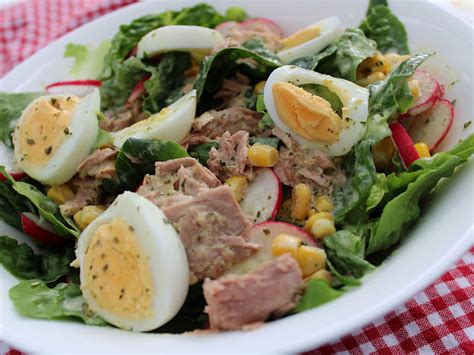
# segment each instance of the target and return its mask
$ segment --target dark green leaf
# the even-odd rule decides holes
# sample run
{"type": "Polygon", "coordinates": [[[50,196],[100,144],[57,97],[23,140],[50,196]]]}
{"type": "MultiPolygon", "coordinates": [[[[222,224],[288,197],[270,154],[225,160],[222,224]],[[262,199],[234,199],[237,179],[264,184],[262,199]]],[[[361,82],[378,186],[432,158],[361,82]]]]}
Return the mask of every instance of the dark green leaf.
{"type": "Polygon", "coordinates": [[[89,311],[82,295],[79,285],[73,284],[60,283],[53,288],[49,288],[45,283],[39,280],[23,281],[9,290],[9,295],[18,312],[25,316],[42,319],[53,319],[72,318],[81,320],[85,323],[91,325],[98,325],[102,326],[107,324],[103,319],[89,311]]]}
{"type": "Polygon", "coordinates": [[[250,137],[249,142],[250,145],[259,144],[267,145],[273,147],[277,149],[278,148],[279,140],[278,138],[274,137],[260,137],[256,136],[254,137],[250,137]]]}
{"type": "Polygon", "coordinates": [[[337,48],[336,53],[320,61],[320,62],[316,69],[319,72],[325,73],[336,77],[340,77],[356,83],[357,78],[356,73],[358,65],[367,58],[374,56],[377,50],[375,42],[367,38],[360,29],[347,28],[341,37],[335,44],[337,48]]]}
{"type": "Polygon", "coordinates": [[[52,225],[57,233],[63,237],[70,238],[78,237],[80,233],[73,223],[69,223],[60,213],[58,205],[46,196],[46,195],[33,185],[24,181],[16,181],[8,174],[3,166],[0,166],[0,172],[5,176],[12,187],[18,194],[26,198],[37,208],[40,215],[42,217],[52,225]]]}
{"type": "Polygon", "coordinates": [[[201,64],[198,76],[193,86],[197,90],[198,108],[198,112],[204,111],[203,107],[209,104],[212,99],[213,94],[219,89],[224,78],[228,77],[232,73],[240,66],[242,66],[242,59],[249,58],[255,62],[255,66],[251,67],[247,66],[257,77],[265,77],[273,70],[280,66],[281,63],[273,52],[268,51],[263,45],[261,41],[253,40],[245,43],[246,47],[235,47],[225,48],[212,55],[205,58],[201,64]]]}
{"type": "Polygon", "coordinates": [[[15,122],[19,117],[28,104],[38,97],[45,94],[39,92],[23,93],[12,93],[0,92],[0,140],[9,147],[12,147],[11,134],[14,128],[15,122]]]}
{"type": "Polygon", "coordinates": [[[219,143],[215,141],[210,142],[194,146],[189,149],[188,152],[190,156],[198,160],[202,165],[207,166],[207,162],[209,158],[209,152],[213,147],[217,149],[219,148],[219,143]]]}
{"type": "Polygon", "coordinates": [[[360,278],[365,274],[375,269],[375,267],[364,259],[365,253],[365,243],[364,238],[346,230],[341,230],[324,239],[324,245],[328,258],[335,269],[344,276],[348,276],[354,278],[360,278]]]}
{"type": "Polygon", "coordinates": [[[329,102],[333,110],[340,116],[342,116],[342,112],[343,104],[338,95],[336,94],[327,87],[323,85],[317,84],[307,84],[299,86],[314,95],[319,96],[329,102]]]}
{"type": "Polygon", "coordinates": [[[289,64],[293,65],[298,66],[304,69],[314,70],[321,61],[332,56],[336,51],[338,47],[334,44],[330,45],[321,52],[314,54],[304,56],[296,59],[289,64]]]}
{"type": "Polygon", "coordinates": [[[343,221],[357,221],[366,217],[366,207],[365,203],[370,195],[372,187],[376,179],[376,171],[371,152],[371,144],[367,141],[361,141],[355,148],[345,159],[345,164],[344,169],[348,175],[348,179],[344,187],[336,192],[334,199],[335,201],[335,220],[338,224],[343,221]]]}
{"type": "Polygon", "coordinates": [[[155,162],[175,159],[189,156],[187,153],[179,144],[169,141],[149,140],[144,140],[133,138],[129,138],[124,143],[116,159],[116,166],[117,176],[122,184],[129,189],[135,189],[143,179],[146,174],[153,174],[155,169],[155,162]]]}
{"type": "Polygon", "coordinates": [[[179,99],[174,91],[182,87],[185,82],[185,71],[192,66],[191,54],[184,52],[171,52],[163,55],[160,60],[156,68],[150,71],[152,75],[144,84],[145,89],[147,93],[144,100],[143,107],[144,111],[150,114],[158,112],[168,103],[166,101],[172,92],[175,99],[179,99]]]}
{"type": "Polygon", "coordinates": [[[20,213],[25,212],[32,212],[36,214],[36,210],[29,200],[25,199],[15,191],[8,181],[0,181],[0,218],[12,226],[22,231],[22,228],[20,218],[20,213]]]}
{"type": "Polygon", "coordinates": [[[340,296],[345,292],[332,288],[327,281],[323,280],[311,280],[308,284],[306,289],[300,301],[295,309],[295,312],[300,312],[308,310],[319,306],[323,304],[332,301],[340,296]]]}
{"type": "Polygon", "coordinates": [[[404,26],[401,22],[390,10],[386,1],[375,0],[377,1],[371,1],[367,13],[366,19],[361,23],[360,27],[367,37],[375,41],[379,50],[384,53],[391,51],[395,51],[400,54],[409,54],[407,33],[404,26]]]}
{"type": "Polygon", "coordinates": [[[74,250],[72,246],[51,248],[43,248],[42,254],[35,254],[31,248],[25,243],[19,244],[17,240],[4,236],[0,236],[0,263],[14,276],[21,279],[39,279],[47,283],[55,281],[69,272],[70,264],[74,259],[74,250]]]}

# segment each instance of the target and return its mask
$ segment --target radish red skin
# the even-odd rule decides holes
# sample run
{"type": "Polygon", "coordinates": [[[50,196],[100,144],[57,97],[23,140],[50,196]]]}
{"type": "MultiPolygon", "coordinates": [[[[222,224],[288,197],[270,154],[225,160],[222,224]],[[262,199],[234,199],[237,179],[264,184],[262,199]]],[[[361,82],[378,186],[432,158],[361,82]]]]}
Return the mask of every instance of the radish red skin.
{"type": "Polygon", "coordinates": [[[100,87],[101,85],[101,81],[99,80],[76,80],[72,81],[62,81],[53,83],[46,86],[46,90],[56,87],[65,86],[91,86],[100,87]]]}
{"type": "Polygon", "coordinates": [[[20,217],[23,231],[26,234],[33,239],[37,241],[45,244],[56,245],[60,245],[65,244],[66,240],[58,235],[42,227],[29,217],[27,213],[22,213],[20,217]]]}
{"type": "Polygon", "coordinates": [[[74,81],[62,81],[53,83],[46,86],[46,91],[50,94],[71,94],[79,96],[84,96],[94,89],[101,86],[101,80],[76,80],[74,81]]]}
{"type": "MultiPolygon", "coordinates": [[[[16,181],[19,181],[28,176],[26,173],[22,172],[9,172],[10,176],[16,181]]],[[[6,179],[6,178],[1,172],[0,174],[0,181],[5,181],[6,179]]]]}
{"type": "Polygon", "coordinates": [[[455,109],[451,102],[445,99],[441,99],[435,107],[428,111],[416,117],[408,130],[409,134],[416,143],[423,142],[427,144],[431,152],[434,152],[444,140],[452,127],[455,115],[455,109]]]}
{"type": "Polygon", "coordinates": [[[412,78],[419,81],[421,92],[421,96],[415,100],[412,107],[408,111],[408,115],[413,117],[427,111],[433,107],[439,101],[443,94],[442,86],[440,84],[432,75],[422,70],[417,70],[412,78]]]}
{"type": "Polygon", "coordinates": [[[142,96],[145,92],[144,83],[146,81],[151,77],[149,76],[147,76],[138,83],[132,91],[128,99],[127,100],[127,104],[131,104],[136,100],[142,96]]]}
{"type": "Polygon", "coordinates": [[[398,122],[394,122],[389,125],[392,133],[392,139],[395,145],[406,168],[408,168],[411,164],[411,163],[420,158],[418,153],[414,145],[412,140],[403,126],[398,122]]]}

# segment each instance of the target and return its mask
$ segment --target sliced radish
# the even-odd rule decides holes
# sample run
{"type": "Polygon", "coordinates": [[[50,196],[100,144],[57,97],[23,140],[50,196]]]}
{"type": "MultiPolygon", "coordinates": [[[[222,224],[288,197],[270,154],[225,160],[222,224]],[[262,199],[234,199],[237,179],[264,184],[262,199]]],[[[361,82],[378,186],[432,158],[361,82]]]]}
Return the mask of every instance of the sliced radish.
{"type": "Polygon", "coordinates": [[[409,116],[416,116],[431,109],[439,100],[442,96],[443,92],[442,87],[438,81],[432,77],[432,75],[425,71],[421,70],[417,70],[411,78],[417,80],[420,86],[420,96],[414,100],[412,107],[408,111],[409,116]]]}
{"type": "Polygon", "coordinates": [[[282,189],[280,181],[271,168],[260,168],[256,170],[254,179],[250,182],[246,192],[240,204],[242,211],[250,217],[256,223],[266,221],[275,218],[281,205],[282,197],[282,189]]]}
{"type": "Polygon", "coordinates": [[[398,122],[394,122],[389,125],[392,133],[392,139],[406,168],[410,166],[413,161],[419,159],[419,154],[415,148],[412,140],[403,126],[398,122]]]}
{"type": "Polygon", "coordinates": [[[101,80],[76,80],[74,81],[62,81],[49,84],[46,88],[47,93],[52,94],[69,94],[76,95],[80,97],[84,96],[91,92],[94,89],[101,86],[101,80]]]}
{"type": "MultiPolygon", "coordinates": [[[[9,172],[10,176],[16,181],[19,181],[28,176],[26,173],[22,172],[9,172]]],[[[6,178],[1,172],[0,174],[0,181],[5,181],[6,179],[6,178]]]]}
{"type": "Polygon", "coordinates": [[[447,135],[453,123],[455,112],[454,107],[450,101],[443,99],[441,99],[435,107],[428,111],[423,113],[415,118],[408,131],[409,134],[412,140],[417,143],[422,142],[426,143],[432,153],[440,145],[447,135]]]}
{"type": "Polygon", "coordinates": [[[265,27],[271,32],[273,32],[282,37],[284,36],[284,33],[280,26],[273,21],[269,19],[265,18],[252,18],[247,20],[240,23],[234,21],[230,21],[222,23],[215,28],[219,32],[225,37],[231,35],[234,31],[238,30],[245,31],[253,31],[259,28],[265,27]]]}
{"type": "Polygon", "coordinates": [[[279,234],[287,234],[299,238],[304,244],[317,247],[318,245],[316,241],[304,230],[292,224],[282,222],[268,221],[254,225],[250,231],[249,241],[257,244],[261,247],[257,253],[253,256],[236,265],[225,273],[228,274],[244,274],[252,270],[273,258],[272,251],[272,242],[279,234]]]}
{"type": "Polygon", "coordinates": [[[132,103],[139,98],[144,95],[145,91],[144,84],[145,80],[146,82],[150,77],[151,76],[147,76],[138,83],[132,91],[128,99],[127,100],[127,104],[131,104],[132,103]]]}
{"type": "Polygon", "coordinates": [[[26,213],[22,213],[20,217],[23,231],[29,236],[33,239],[42,243],[49,244],[65,244],[66,239],[56,234],[51,224],[46,221],[40,219],[40,217],[28,212],[24,212],[26,213]]]}
{"type": "Polygon", "coordinates": [[[251,18],[245,21],[244,21],[240,24],[242,28],[243,28],[247,30],[253,30],[262,26],[267,28],[271,31],[277,34],[282,37],[284,36],[284,32],[280,26],[272,20],[271,20],[267,18],[251,18]]]}

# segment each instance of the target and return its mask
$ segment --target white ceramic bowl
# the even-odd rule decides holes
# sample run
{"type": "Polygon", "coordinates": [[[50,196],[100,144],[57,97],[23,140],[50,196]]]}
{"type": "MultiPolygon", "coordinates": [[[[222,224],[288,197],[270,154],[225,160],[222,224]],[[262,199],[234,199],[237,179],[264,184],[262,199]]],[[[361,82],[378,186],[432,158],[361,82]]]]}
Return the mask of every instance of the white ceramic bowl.
{"type": "MultiPolygon", "coordinates": [[[[335,301],[313,310],[272,322],[252,332],[231,332],[205,336],[188,336],[133,333],[107,327],[93,327],[73,322],[40,320],[25,318],[16,313],[8,297],[8,291],[17,281],[0,267],[1,286],[0,291],[0,339],[23,350],[39,353],[66,352],[200,352],[281,352],[306,350],[339,337],[390,311],[430,283],[452,264],[473,242],[473,191],[474,171],[472,162],[464,168],[429,201],[420,219],[397,252],[359,287],[335,301]]],[[[427,64],[446,86],[446,94],[449,99],[456,99],[456,122],[444,146],[449,147],[471,131],[463,130],[463,123],[473,118],[473,29],[454,16],[427,2],[415,1],[391,1],[392,8],[408,28],[411,52],[426,51],[440,53],[427,64]],[[449,84],[459,79],[455,85],[449,84]]],[[[21,91],[41,89],[42,84],[66,79],[70,61],[63,58],[64,46],[70,42],[89,43],[112,37],[120,25],[142,15],[171,8],[177,9],[197,2],[192,0],[164,0],[159,2],[139,3],[109,14],[70,33],[42,50],[17,67],[2,80],[0,91],[21,91]]],[[[325,16],[338,15],[346,26],[356,26],[365,14],[367,1],[312,0],[272,1],[241,0],[229,2],[215,0],[207,1],[222,10],[229,6],[242,6],[253,16],[264,16],[276,20],[288,33],[325,16]]],[[[13,235],[24,241],[24,235],[0,223],[0,234],[13,235]]],[[[5,151],[0,154],[5,159],[5,151]]]]}

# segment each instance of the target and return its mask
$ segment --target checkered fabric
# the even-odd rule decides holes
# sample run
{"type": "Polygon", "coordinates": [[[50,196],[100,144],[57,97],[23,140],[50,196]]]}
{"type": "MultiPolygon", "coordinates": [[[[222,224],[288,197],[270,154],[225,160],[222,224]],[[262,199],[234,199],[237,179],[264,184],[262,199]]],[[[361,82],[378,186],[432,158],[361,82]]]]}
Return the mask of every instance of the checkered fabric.
{"type": "MultiPolygon", "coordinates": [[[[382,318],[343,338],[307,353],[312,355],[333,353],[346,354],[353,353],[360,354],[377,353],[390,354],[413,353],[433,353],[474,354],[474,246],[460,261],[431,286],[419,293],[405,304],[382,318]]],[[[0,76],[4,75],[17,64],[53,40],[73,29],[101,15],[131,3],[136,0],[37,0],[23,3],[0,10],[0,76]]],[[[21,353],[16,350],[11,349],[4,343],[0,343],[0,354],[16,355],[21,353]]]]}

